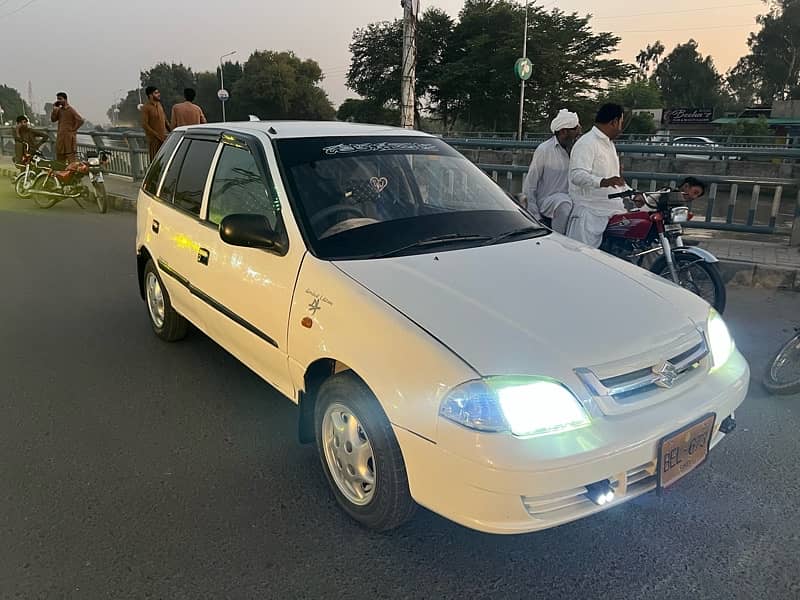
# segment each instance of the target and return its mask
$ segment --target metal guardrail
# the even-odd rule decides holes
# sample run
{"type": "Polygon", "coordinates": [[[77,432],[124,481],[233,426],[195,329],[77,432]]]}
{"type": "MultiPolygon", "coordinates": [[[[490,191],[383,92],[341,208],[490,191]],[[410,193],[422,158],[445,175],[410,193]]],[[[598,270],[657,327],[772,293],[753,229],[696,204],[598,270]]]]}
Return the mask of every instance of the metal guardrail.
{"type": "MultiPolygon", "coordinates": [[[[742,232],[790,235],[790,245],[800,245],[800,186],[797,180],[787,179],[702,175],[702,180],[710,186],[707,193],[700,201],[689,202],[690,211],[697,205],[702,207],[703,218],[692,221],[686,224],[691,227],[742,232]],[[795,188],[797,196],[792,208],[790,199],[784,199],[784,192],[795,188]],[[745,205],[741,200],[746,189],[750,189],[749,203],[745,205]],[[765,221],[758,218],[765,213],[769,214],[765,221]],[[781,213],[782,207],[786,212],[781,213]]],[[[514,187],[521,189],[521,180],[528,171],[528,166],[477,163],[478,167],[488,174],[506,191],[512,192],[514,187]],[[515,174],[519,177],[520,185],[515,187],[515,174]]],[[[681,173],[652,173],[627,171],[625,175],[632,188],[656,191],[662,185],[676,186],[680,180],[690,175],[681,173]]]]}
{"type": "MultiPolygon", "coordinates": [[[[107,152],[110,157],[108,172],[114,174],[129,177],[136,181],[143,178],[149,164],[149,155],[148,146],[143,132],[134,131],[122,133],[112,132],[79,131],[77,135],[78,140],[78,151],[85,154],[88,150],[99,150],[107,152]]],[[[14,140],[11,128],[0,128],[0,154],[14,155],[14,140]]],[[[42,146],[46,154],[54,155],[54,141],[42,146]]],[[[55,140],[56,134],[55,130],[47,128],[51,140],[55,140]]]]}
{"type": "MultiPolygon", "coordinates": [[[[616,142],[616,148],[621,153],[633,153],[659,155],[663,157],[673,157],[677,154],[697,156],[714,156],[722,158],[741,157],[745,156],[750,157],[790,159],[800,160],[800,148],[782,147],[767,148],[763,147],[754,147],[720,146],[708,147],[688,145],[648,144],[635,144],[624,142],[616,142]]],[[[487,149],[534,150],[541,142],[527,140],[523,141],[513,140],[461,138],[441,138],[447,143],[456,148],[487,149]]]]}

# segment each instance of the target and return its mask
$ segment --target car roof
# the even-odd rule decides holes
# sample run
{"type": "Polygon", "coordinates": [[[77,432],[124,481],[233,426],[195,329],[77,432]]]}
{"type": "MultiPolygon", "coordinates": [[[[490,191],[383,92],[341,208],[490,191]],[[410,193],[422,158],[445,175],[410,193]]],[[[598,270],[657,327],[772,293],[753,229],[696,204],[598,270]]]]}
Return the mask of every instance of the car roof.
{"type": "Polygon", "coordinates": [[[205,129],[218,130],[222,129],[232,132],[251,133],[255,131],[263,132],[271,138],[276,139],[355,136],[415,136],[434,137],[421,131],[390,126],[331,121],[255,121],[212,123],[204,125],[192,126],[190,130],[205,129]]]}

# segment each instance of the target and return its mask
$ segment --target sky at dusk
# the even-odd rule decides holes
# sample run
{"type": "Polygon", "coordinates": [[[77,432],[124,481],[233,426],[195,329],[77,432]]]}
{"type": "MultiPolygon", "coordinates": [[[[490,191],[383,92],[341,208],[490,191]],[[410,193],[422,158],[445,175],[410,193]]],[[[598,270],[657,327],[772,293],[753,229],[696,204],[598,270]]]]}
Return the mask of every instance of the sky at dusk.
{"type": "MultiPolygon", "coordinates": [[[[138,86],[138,73],[160,61],[181,62],[195,70],[214,70],[220,55],[236,49],[238,59],[245,60],[253,50],[293,50],[299,57],[317,60],[326,75],[323,85],[335,106],[354,94],[343,85],[350,58],[348,46],[354,30],[371,22],[402,17],[401,0],[340,0],[336,2],[317,0],[227,0],[221,3],[204,0],[79,0],[64,3],[53,0],[0,0],[0,82],[18,89],[26,98],[29,80],[39,107],[62,89],[69,92],[72,104],[87,118],[99,124],[108,121],[104,113],[116,99],[138,86]]],[[[640,49],[659,38],[669,50],[692,37],[699,42],[701,52],[712,56],[720,72],[726,72],[745,51],[748,34],[756,29],[755,16],[766,11],[764,2],[741,0],[673,0],[669,2],[637,2],[611,0],[601,3],[585,0],[541,1],[538,6],[591,15],[594,31],[611,31],[623,38],[616,56],[631,63],[640,49]]],[[[464,0],[420,0],[422,10],[435,5],[456,18],[464,0]]],[[[535,48],[529,48],[529,56],[535,65],[535,48]]]]}

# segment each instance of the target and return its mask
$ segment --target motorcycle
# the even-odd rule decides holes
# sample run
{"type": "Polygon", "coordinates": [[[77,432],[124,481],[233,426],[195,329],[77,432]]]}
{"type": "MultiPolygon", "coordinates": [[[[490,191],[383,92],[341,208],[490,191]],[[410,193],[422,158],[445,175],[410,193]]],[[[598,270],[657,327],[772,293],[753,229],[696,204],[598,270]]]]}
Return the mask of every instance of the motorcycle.
{"type": "Polygon", "coordinates": [[[654,192],[641,192],[633,190],[610,194],[608,198],[631,198],[642,195],[645,205],[639,210],[612,216],[604,233],[601,249],[623,259],[644,267],[648,257],[659,254],[649,267],[649,271],[668,279],[702,297],[721,314],[726,306],[726,290],[718,265],[718,259],[708,251],[694,246],[685,246],[682,237],[684,224],[693,218],[680,191],[667,189],[654,192]]]}
{"type": "Polygon", "coordinates": [[[786,395],[800,392],[800,328],[797,328],[795,336],[786,342],[768,364],[762,379],[765,388],[772,394],[786,395]]]}
{"type": "Polygon", "coordinates": [[[82,208],[81,200],[89,200],[92,194],[101,213],[106,213],[108,208],[108,198],[104,183],[103,170],[110,158],[106,152],[89,151],[85,159],[70,163],[62,170],[57,170],[52,166],[42,171],[35,177],[31,191],[35,203],[41,208],[50,208],[59,202],[66,199],[72,199],[82,208]],[[80,180],[88,176],[93,192],[80,180]]]}
{"type": "Polygon", "coordinates": [[[36,175],[45,169],[51,167],[51,162],[44,157],[38,149],[31,152],[27,144],[21,160],[21,162],[15,165],[20,172],[13,179],[13,183],[16,194],[23,199],[27,199],[31,197],[31,189],[36,175]]]}

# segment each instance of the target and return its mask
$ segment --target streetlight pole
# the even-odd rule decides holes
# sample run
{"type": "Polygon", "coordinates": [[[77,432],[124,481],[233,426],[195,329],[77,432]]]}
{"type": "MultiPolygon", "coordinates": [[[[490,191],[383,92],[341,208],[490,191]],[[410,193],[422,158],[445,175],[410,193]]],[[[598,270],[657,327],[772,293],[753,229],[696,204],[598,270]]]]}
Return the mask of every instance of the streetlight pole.
{"type": "MultiPolygon", "coordinates": [[[[520,101],[519,113],[518,134],[517,138],[520,142],[522,138],[523,121],[524,109],[525,79],[521,78],[520,101]]],[[[528,22],[528,11],[529,1],[526,0],[525,9],[525,19],[523,43],[523,48],[522,57],[527,59],[527,44],[528,22]]]]}
{"type": "MultiPolygon", "coordinates": [[[[222,59],[233,55],[237,53],[237,51],[232,51],[221,56],[219,60],[220,68],[220,89],[224,91],[224,79],[223,64],[222,59]]],[[[220,98],[220,100],[222,107],[222,121],[225,122],[226,120],[225,105],[225,101],[220,98]]]]}

